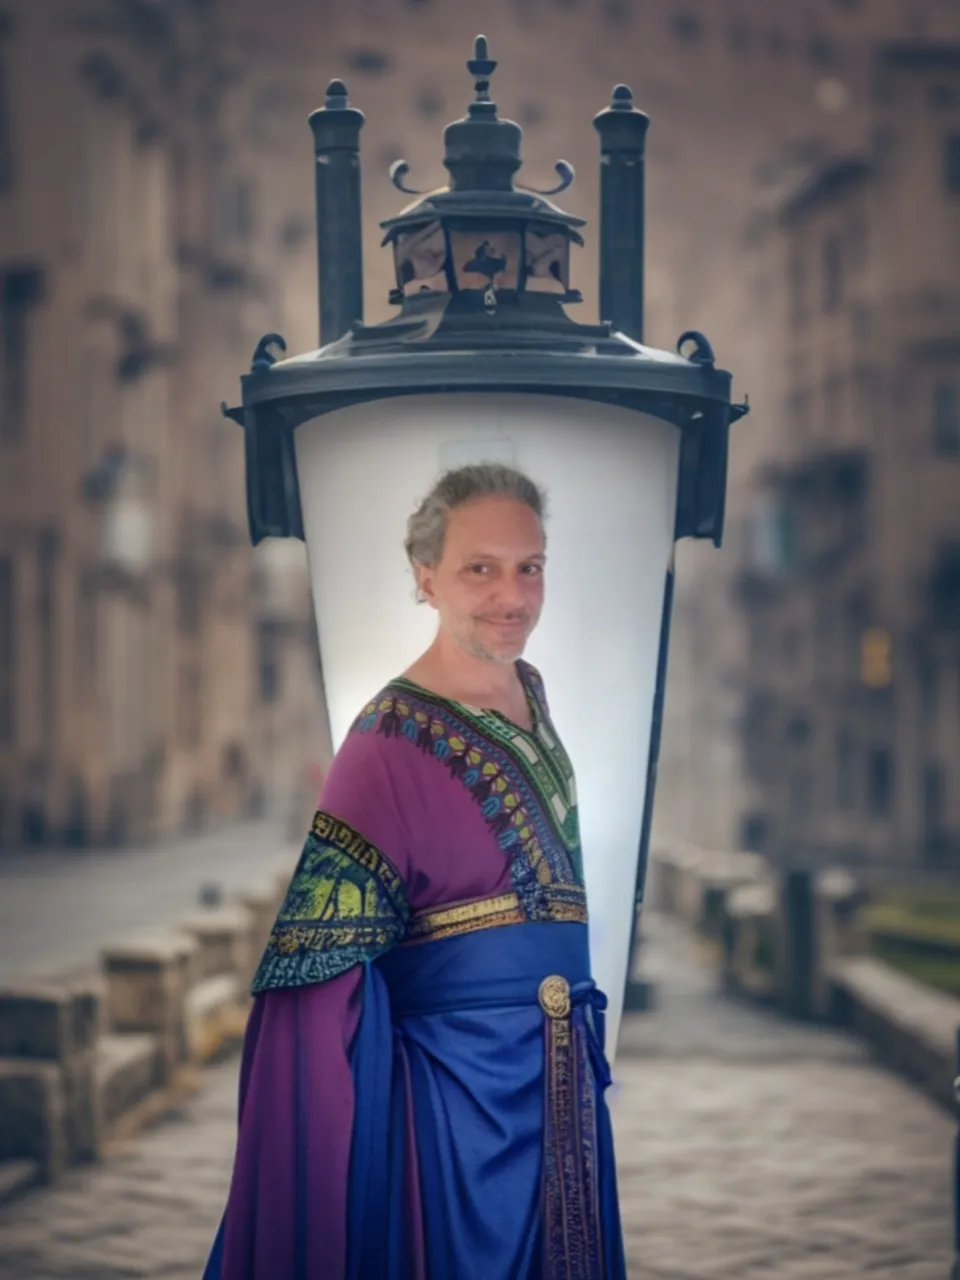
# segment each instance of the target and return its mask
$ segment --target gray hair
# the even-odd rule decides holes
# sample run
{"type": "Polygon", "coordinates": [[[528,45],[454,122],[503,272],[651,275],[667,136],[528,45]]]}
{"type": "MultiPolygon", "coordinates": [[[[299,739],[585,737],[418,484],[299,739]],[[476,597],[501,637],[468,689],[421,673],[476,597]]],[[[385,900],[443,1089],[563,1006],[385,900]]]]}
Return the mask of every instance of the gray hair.
{"type": "Polygon", "coordinates": [[[444,472],[408,520],[405,549],[414,571],[418,565],[433,567],[441,560],[449,512],[477,499],[494,496],[511,498],[528,506],[542,522],[545,517],[546,501],[544,492],[528,477],[520,471],[500,463],[480,463],[444,472]]]}

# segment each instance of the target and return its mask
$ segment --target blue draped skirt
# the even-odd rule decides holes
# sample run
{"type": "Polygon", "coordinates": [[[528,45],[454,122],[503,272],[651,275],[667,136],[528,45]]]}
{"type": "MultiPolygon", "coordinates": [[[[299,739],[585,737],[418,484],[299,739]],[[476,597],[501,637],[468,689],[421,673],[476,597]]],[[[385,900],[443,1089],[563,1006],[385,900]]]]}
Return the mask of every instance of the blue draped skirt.
{"type": "Polygon", "coordinates": [[[603,1053],[603,999],[591,980],[585,924],[528,922],[395,949],[365,972],[364,1013],[353,1047],[356,1111],[350,1185],[349,1280],[403,1280],[424,1274],[432,1280],[620,1280],[625,1277],[610,1121],[603,1094],[610,1079],[603,1053]]]}
{"type": "MultiPolygon", "coordinates": [[[[590,978],[586,924],[539,922],[504,926],[397,948],[364,969],[363,1012],[351,1049],[355,1104],[348,1192],[347,1280],[626,1280],[611,1127],[603,1092],[610,1080],[603,1049],[605,999],[590,978]]],[[[223,1225],[204,1274],[206,1280],[220,1280],[223,1225]]],[[[310,1204],[296,1205],[297,1234],[305,1234],[310,1204]]],[[[295,1280],[327,1280],[299,1267],[295,1280]]]]}

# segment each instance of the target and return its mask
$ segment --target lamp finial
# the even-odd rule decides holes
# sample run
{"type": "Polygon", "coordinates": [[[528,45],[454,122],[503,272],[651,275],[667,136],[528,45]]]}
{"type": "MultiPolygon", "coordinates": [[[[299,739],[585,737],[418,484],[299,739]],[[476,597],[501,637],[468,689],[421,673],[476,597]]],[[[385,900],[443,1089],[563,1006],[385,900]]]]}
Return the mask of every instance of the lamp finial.
{"type": "Polygon", "coordinates": [[[495,60],[490,59],[487,38],[479,34],[474,41],[474,57],[466,63],[468,70],[475,80],[475,101],[470,105],[469,112],[470,117],[496,117],[497,108],[490,98],[490,78],[497,65],[495,60]]]}

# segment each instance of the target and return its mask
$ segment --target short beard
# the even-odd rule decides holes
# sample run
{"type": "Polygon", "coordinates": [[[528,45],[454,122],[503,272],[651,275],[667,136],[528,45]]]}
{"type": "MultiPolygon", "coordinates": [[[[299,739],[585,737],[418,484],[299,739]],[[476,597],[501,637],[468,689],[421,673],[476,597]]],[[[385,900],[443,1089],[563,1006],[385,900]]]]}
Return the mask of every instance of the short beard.
{"type": "Polygon", "coordinates": [[[521,657],[525,648],[525,643],[514,650],[503,652],[496,652],[489,649],[479,641],[472,641],[467,643],[467,648],[472,656],[480,660],[506,665],[512,665],[521,657]]]}
{"type": "Polygon", "coordinates": [[[454,632],[454,638],[462,649],[478,660],[501,665],[513,665],[522,655],[529,637],[529,632],[508,649],[495,649],[484,643],[473,627],[466,627],[458,634],[454,632]]]}

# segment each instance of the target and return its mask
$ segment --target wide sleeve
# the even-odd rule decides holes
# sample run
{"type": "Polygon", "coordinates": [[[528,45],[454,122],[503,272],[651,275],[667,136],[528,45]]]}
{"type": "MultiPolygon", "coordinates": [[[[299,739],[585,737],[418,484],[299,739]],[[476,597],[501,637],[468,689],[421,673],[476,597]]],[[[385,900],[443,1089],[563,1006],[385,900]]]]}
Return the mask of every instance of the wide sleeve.
{"type": "Polygon", "coordinates": [[[349,1051],[362,1013],[362,967],[402,939],[410,916],[401,872],[409,857],[409,840],[381,740],[351,734],[331,767],[302,854],[254,981],[254,1003],[245,1038],[241,1072],[237,1153],[226,1212],[204,1280],[292,1280],[315,1275],[342,1280],[347,1266],[348,1187],[355,1098],[349,1051]]]}
{"type": "Polygon", "coordinates": [[[356,827],[323,808],[316,813],[297,867],[253,983],[253,993],[306,986],[330,980],[363,962],[375,959],[403,938],[411,914],[401,877],[392,861],[356,827]]]}

